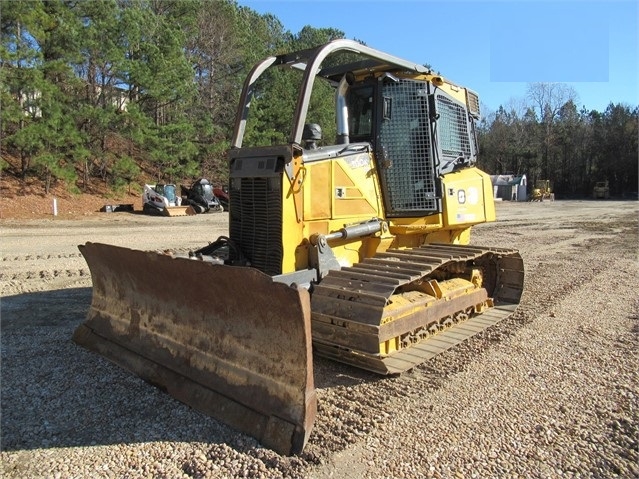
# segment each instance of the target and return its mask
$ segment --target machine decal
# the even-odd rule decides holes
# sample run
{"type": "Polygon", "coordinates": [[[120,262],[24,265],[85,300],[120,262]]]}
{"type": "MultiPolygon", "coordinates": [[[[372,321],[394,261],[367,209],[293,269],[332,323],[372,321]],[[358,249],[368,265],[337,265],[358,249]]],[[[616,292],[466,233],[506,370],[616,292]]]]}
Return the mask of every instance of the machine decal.
{"type": "Polygon", "coordinates": [[[457,194],[458,202],[460,204],[465,204],[466,200],[466,195],[465,190],[461,189],[460,189],[457,194]]]}
{"type": "Polygon", "coordinates": [[[460,223],[468,223],[476,221],[476,214],[472,213],[468,213],[464,214],[459,212],[456,216],[457,221],[460,223]]]}
{"type": "Polygon", "coordinates": [[[370,166],[370,159],[368,154],[360,154],[344,158],[344,160],[352,169],[356,169],[364,167],[370,166]]]}
{"type": "Polygon", "coordinates": [[[475,187],[469,187],[468,189],[467,196],[467,200],[469,204],[474,205],[478,204],[479,200],[479,192],[477,188],[475,187]]]}

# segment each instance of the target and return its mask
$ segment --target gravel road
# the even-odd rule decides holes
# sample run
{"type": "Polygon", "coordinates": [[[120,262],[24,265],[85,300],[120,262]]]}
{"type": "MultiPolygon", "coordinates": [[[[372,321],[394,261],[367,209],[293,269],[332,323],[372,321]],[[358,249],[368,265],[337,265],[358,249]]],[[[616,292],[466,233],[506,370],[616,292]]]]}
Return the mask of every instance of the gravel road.
{"type": "Polygon", "coordinates": [[[134,376],[70,342],[73,330],[84,319],[90,300],[91,276],[75,245],[91,240],[141,249],[193,249],[227,233],[227,213],[178,218],[158,218],[120,212],[81,220],[0,221],[1,232],[1,451],[0,476],[4,478],[221,478],[225,477],[392,478],[408,477],[471,478],[639,477],[639,324],[638,265],[639,202],[558,201],[539,203],[498,203],[498,222],[475,227],[471,243],[484,246],[506,246],[519,249],[526,266],[526,286],[521,306],[513,317],[399,378],[383,378],[320,358],[314,362],[319,401],[317,421],[304,454],[294,457],[281,457],[249,438],[191,409],[134,376]]]}

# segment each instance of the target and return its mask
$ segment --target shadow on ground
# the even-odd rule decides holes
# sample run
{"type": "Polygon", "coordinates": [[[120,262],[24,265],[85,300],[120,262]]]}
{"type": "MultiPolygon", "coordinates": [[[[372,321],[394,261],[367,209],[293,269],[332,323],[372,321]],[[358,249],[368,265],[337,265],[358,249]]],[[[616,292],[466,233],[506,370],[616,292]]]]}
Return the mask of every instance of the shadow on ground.
{"type": "MultiPolygon", "coordinates": [[[[242,449],[254,440],[209,417],[194,410],[100,356],[77,345],[71,339],[75,328],[84,321],[91,301],[91,288],[72,288],[59,290],[22,294],[2,298],[0,304],[2,379],[0,384],[1,412],[0,428],[2,432],[0,449],[4,451],[59,447],[139,443],[155,441],[202,442],[223,442],[242,449]]],[[[321,389],[379,381],[376,375],[321,358],[315,358],[316,386],[321,389]]]]}
{"type": "Polygon", "coordinates": [[[248,439],[215,420],[193,410],[121,368],[73,343],[71,339],[74,330],[85,318],[91,299],[91,288],[75,288],[2,297],[0,305],[2,334],[1,339],[2,373],[1,390],[1,450],[5,451],[55,447],[65,447],[160,441],[192,441],[236,443],[238,439],[243,442],[248,439]]]}

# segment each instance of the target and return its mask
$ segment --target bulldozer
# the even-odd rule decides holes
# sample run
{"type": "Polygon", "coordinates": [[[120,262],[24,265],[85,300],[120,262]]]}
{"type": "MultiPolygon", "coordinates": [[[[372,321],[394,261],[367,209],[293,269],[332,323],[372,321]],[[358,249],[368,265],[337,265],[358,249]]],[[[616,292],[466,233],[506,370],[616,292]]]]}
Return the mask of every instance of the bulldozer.
{"type": "Polygon", "coordinates": [[[533,189],[530,201],[537,201],[542,202],[546,200],[554,201],[555,197],[554,193],[551,188],[550,184],[550,180],[545,180],[537,180],[533,189]]]}
{"type": "Polygon", "coordinates": [[[480,116],[478,95],[423,66],[343,38],[311,49],[267,57],[252,68],[243,84],[229,153],[229,234],[186,254],[137,250],[96,243],[79,245],[92,273],[93,295],[87,318],[74,332],[74,341],[131,371],[185,403],[252,436],[268,448],[285,455],[301,453],[308,440],[318,409],[313,377],[314,357],[322,356],[382,375],[399,375],[511,316],[519,303],[524,283],[523,259],[515,249],[469,245],[472,226],[496,220],[491,178],[477,167],[476,125],[480,116]],[[245,146],[253,101],[265,108],[262,84],[278,78],[275,68],[297,74],[297,94],[286,142],[245,146]],[[313,122],[312,97],[330,86],[333,92],[335,138],[324,139],[322,126],[313,122]],[[154,288],[155,277],[184,278],[168,291],[154,288]]]}
{"type": "Polygon", "coordinates": [[[597,182],[593,188],[593,199],[609,199],[610,193],[609,184],[607,180],[601,182],[597,182]]]}

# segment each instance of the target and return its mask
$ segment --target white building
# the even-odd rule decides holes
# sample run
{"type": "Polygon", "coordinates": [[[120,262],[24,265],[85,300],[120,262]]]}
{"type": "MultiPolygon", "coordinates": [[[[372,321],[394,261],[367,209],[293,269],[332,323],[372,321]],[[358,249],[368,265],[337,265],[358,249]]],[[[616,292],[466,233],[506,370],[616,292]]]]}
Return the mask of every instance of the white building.
{"type": "Polygon", "coordinates": [[[494,198],[499,200],[520,201],[527,201],[527,180],[525,175],[491,175],[491,179],[493,187],[494,198]]]}

